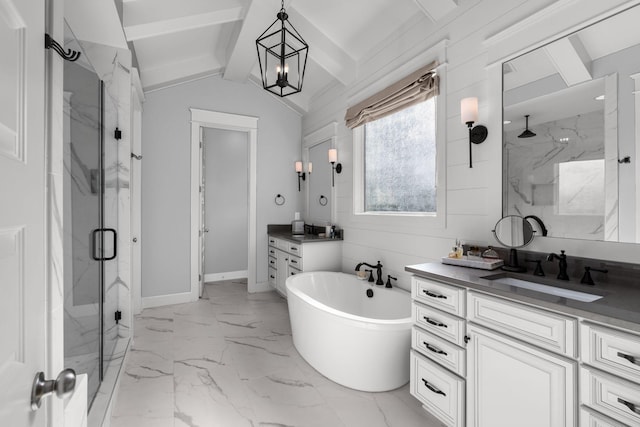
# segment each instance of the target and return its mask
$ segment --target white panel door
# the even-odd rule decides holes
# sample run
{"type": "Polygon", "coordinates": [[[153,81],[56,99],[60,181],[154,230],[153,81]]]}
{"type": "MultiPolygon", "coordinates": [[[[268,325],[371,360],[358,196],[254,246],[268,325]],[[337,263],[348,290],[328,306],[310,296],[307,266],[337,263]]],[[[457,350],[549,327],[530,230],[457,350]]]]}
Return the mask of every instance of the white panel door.
{"type": "Polygon", "coordinates": [[[45,174],[45,51],[44,46],[45,2],[41,0],[0,0],[0,108],[0,361],[0,425],[13,427],[44,426],[47,420],[44,409],[33,412],[30,405],[30,393],[36,372],[45,370],[46,255],[45,174]]]}

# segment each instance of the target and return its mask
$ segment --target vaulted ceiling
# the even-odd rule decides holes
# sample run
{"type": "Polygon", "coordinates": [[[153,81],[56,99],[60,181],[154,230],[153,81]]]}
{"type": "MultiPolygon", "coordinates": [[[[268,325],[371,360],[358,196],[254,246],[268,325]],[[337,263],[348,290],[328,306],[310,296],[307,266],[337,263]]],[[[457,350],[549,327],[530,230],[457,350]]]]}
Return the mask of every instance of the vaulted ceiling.
{"type": "MultiPolygon", "coordinates": [[[[123,17],[125,36],[133,45],[137,58],[143,89],[151,90],[209,75],[219,74],[225,79],[237,82],[260,81],[255,41],[274,20],[281,6],[280,0],[124,0],[123,17]]],[[[299,112],[306,112],[313,97],[334,84],[348,85],[356,80],[359,62],[419,13],[436,22],[457,8],[458,0],[285,0],[284,4],[290,21],[309,44],[309,58],[302,92],[284,99],[299,112]]]]}

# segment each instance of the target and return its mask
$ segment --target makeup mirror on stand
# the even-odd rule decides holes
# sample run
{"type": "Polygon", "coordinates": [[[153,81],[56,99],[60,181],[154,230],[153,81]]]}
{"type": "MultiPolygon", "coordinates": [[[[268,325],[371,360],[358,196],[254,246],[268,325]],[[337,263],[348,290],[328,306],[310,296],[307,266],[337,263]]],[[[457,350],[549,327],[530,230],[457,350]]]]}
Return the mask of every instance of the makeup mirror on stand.
{"type": "Polygon", "coordinates": [[[502,218],[497,222],[494,230],[492,230],[497,241],[502,245],[510,248],[510,253],[508,262],[500,268],[506,271],[517,272],[522,272],[526,271],[526,267],[519,265],[516,248],[527,246],[533,239],[534,233],[532,226],[525,218],[514,215],[510,215],[502,218]]]}

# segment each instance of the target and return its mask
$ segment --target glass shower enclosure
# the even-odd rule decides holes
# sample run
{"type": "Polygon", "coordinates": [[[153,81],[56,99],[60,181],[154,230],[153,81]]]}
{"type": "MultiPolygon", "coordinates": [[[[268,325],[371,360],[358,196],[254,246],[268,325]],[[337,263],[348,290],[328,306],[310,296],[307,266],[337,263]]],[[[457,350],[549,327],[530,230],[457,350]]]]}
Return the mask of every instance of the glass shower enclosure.
{"type": "Polygon", "coordinates": [[[118,204],[117,177],[112,180],[107,166],[117,164],[118,152],[116,134],[107,128],[109,118],[117,114],[117,106],[105,90],[104,84],[85,53],[67,26],[65,33],[65,47],[80,51],[81,55],[77,62],[64,62],[64,168],[63,177],[64,281],[64,332],[65,366],[72,368],[79,374],[86,373],[88,377],[88,404],[92,405],[111,362],[118,337],[117,312],[118,302],[118,286],[108,286],[118,280],[118,250],[117,246],[118,204]]]}

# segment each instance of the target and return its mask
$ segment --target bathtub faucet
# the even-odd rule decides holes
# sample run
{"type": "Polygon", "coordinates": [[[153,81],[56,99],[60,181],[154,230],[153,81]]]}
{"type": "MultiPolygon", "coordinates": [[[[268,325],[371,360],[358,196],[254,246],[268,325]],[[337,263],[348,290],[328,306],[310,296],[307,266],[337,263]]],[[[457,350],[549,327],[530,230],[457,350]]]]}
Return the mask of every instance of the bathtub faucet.
{"type": "Polygon", "coordinates": [[[355,271],[359,271],[362,265],[365,265],[371,268],[377,269],[376,270],[377,276],[376,285],[384,285],[384,283],[382,279],[382,265],[379,260],[376,265],[372,265],[368,263],[364,263],[364,262],[357,264],[355,271]]]}

